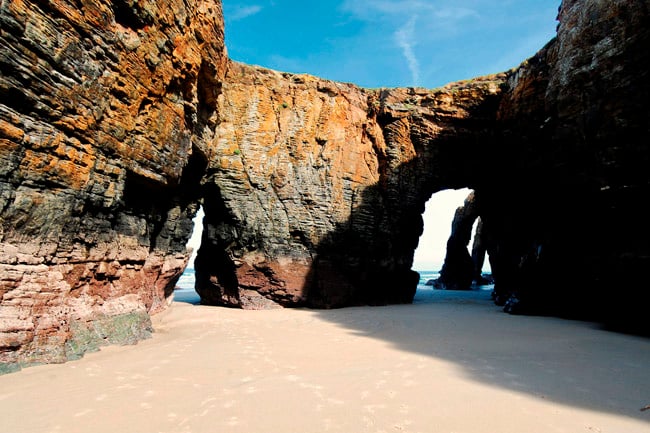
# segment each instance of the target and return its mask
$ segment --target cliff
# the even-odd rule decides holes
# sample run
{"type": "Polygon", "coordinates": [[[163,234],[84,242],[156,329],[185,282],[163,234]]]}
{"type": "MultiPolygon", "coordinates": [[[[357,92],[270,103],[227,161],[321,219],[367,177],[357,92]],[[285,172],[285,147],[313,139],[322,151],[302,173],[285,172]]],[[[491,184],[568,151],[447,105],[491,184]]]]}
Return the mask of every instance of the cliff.
{"type": "Polygon", "coordinates": [[[107,342],[131,342],[147,336],[150,331],[149,315],[166,308],[169,296],[188,259],[186,243],[192,229],[191,219],[197,207],[196,183],[189,169],[194,131],[202,128],[202,112],[213,104],[225,67],[221,3],[188,1],[136,2],[123,0],[114,2],[47,2],[15,1],[2,3],[0,43],[0,265],[0,362],[9,365],[65,361],[107,342]]]}
{"type": "Polygon", "coordinates": [[[650,62],[650,15],[646,1],[610,2],[565,0],[559,12],[557,37],[511,75],[497,114],[498,146],[490,152],[494,176],[475,191],[482,205],[481,217],[492,241],[488,248],[496,282],[496,302],[503,303],[512,298],[509,311],[551,314],[599,320],[610,326],[634,332],[650,333],[646,318],[649,298],[646,279],[650,263],[650,233],[639,205],[649,195],[649,149],[646,143],[650,125],[648,66],[650,62]]]}
{"type": "Polygon", "coordinates": [[[411,302],[417,281],[411,262],[421,231],[423,206],[433,193],[446,188],[474,188],[475,209],[496,281],[495,300],[513,312],[544,312],[608,320],[625,315],[629,329],[646,330],[644,279],[650,255],[648,228],[638,207],[648,192],[648,80],[649,12],[644,1],[565,0],[560,11],[557,37],[515,70],[432,89],[365,89],[303,75],[288,74],[228,61],[224,44],[220,1],[129,1],[77,3],[62,0],[54,2],[5,1],[0,12],[0,263],[0,361],[5,371],[40,362],[62,362],[105,344],[135,342],[151,333],[149,317],[165,308],[191,253],[186,249],[196,211],[202,203],[205,213],[203,240],[196,260],[197,288],[204,303],[245,308],[318,307],[411,302]]]}

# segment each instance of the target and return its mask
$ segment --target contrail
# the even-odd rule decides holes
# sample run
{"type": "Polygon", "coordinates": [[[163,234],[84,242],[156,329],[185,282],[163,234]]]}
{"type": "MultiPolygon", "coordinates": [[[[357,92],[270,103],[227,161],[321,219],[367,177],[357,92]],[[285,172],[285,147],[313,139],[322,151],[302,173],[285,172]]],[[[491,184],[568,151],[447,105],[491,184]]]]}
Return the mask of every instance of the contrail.
{"type": "Polygon", "coordinates": [[[406,24],[395,32],[395,36],[398,46],[402,49],[402,53],[406,60],[411,74],[412,82],[412,86],[417,86],[420,80],[420,66],[414,51],[415,41],[415,28],[416,16],[412,16],[406,24]]]}

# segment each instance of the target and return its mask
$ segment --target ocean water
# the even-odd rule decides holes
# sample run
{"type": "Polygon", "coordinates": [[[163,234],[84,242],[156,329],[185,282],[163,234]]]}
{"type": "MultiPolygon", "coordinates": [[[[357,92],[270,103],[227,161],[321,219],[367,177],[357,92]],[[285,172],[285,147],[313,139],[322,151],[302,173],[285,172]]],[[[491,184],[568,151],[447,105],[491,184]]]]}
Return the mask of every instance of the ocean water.
{"type": "Polygon", "coordinates": [[[461,297],[473,296],[470,292],[481,292],[486,295],[493,290],[494,285],[490,284],[478,286],[473,286],[472,291],[457,291],[441,290],[435,289],[433,285],[425,285],[430,280],[434,280],[440,277],[439,271],[421,270],[416,270],[420,274],[420,278],[414,298],[413,303],[424,303],[435,302],[442,297],[448,298],[450,296],[463,296],[461,297]]]}
{"type": "Polygon", "coordinates": [[[430,280],[439,278],[440,276],[439,271],[425,270],[416,270],[420,275],[420,279],[418,285],[418,289],[422,286],[428,287],[430,288],[432,286],[426,286],[426,282],[430,280]]]}
{"type": "Polygon", "coordinates": [[[195,281],[195,272],[194,268],[187,267],[177,283],[177,287],[181,289],[194,289],[195,281]]]}
{"type": "Polygon", "coordinates": [[[194,268],[188,267],[181,276],[176,286],[174,293],[174,300],[180,302],[184,302],[196,305],[200,303],[200,298],[194,289],[195,283],[195,272],[194,268]]]}
{"type": "Polygon", "coordinates": [[[439,271],[425,270],[416,270],[420,275],[420,279],[416,291],[413,302],[418,303],[430,302],[434,294],[434,289],[432,285],[425,285],[430,280],[436,279],[440,277],[439,271]]]}
{"type": "MultiPolygon", "coordinates": [[[[193,304],[200,304],[200,298],[194,289],[195,281],[195,269],[188,267],[182,275],[177,283],[177,287],[175,291],[174,300],[180,302],[185,302],[193,304]]],[[[439,271],[427,270],[418,270],[420,277],[415,297],[413,302],[425,302],[431,299],[435,289],[430,285],[426,285],[427,281],[439,278],[439,271]]],[[[490,285],[480,286],[475,289],[479,290],[487,290],[491,291],[494,285],[490,285]]]]}

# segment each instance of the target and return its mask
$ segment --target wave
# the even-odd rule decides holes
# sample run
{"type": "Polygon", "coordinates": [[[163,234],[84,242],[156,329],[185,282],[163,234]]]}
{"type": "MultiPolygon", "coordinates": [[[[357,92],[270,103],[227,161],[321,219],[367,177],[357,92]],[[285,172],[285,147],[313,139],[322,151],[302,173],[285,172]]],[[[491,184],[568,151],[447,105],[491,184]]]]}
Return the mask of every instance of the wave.
{"type": "Polygon", "coordinates": [[[181,276],[176,284],[177,288],[184,289],[194,289],[195,283],[195,270],[188,267],[181,276]]]}

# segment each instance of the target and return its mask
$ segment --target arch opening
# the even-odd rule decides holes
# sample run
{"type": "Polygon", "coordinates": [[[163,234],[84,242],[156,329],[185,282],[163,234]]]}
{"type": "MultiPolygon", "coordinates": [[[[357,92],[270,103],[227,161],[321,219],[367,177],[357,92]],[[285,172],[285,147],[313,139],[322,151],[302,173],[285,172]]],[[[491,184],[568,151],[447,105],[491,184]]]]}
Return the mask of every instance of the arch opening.
{"type": "Polygon", "coordinates": [[[189,303],[195,305],[200,303],[200,298],[195,289],[195,282],[196,280],[194,264],[200,245],[203,229],[204,209],[200,206],[193,220],[193,229],[192,234],[187,244],[188,248],[193,249],[187,266],[177,283],[174,292],[174,301],[189,303]]]}
{"type": "Polygon", "coordinates": [[[477,289],[492,290],[491,268],[486,250],[480,239],[481,222],[480,217],[474,210],[468,208],[468,200],[472,199],[474,192],[468,188],[446,189],[433,194],[426,204],[423,216],[423,232],[419,240],[418,246],[414,253],[413,268],[421,275],[417,290],[446,289],[477,289]],[[471,228],[462,228],[458,225],[470,223],[471,228]],[[467,283],[455,284],[457,280],[465,280],[467,283]]]}

